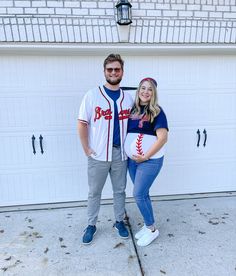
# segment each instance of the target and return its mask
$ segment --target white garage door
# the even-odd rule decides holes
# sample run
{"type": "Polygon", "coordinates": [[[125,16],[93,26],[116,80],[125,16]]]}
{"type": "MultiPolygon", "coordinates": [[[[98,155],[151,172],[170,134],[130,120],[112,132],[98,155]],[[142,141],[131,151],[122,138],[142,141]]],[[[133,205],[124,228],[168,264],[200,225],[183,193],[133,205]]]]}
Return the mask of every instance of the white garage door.
{"type": "MultiPolygon", "coordinates": [[[[24,204],[85,200],[87,196],[87,184],[86,161],[78,137],[76,128],[78,109],[82,97],[89,88],[103,82],[102,64],[104,57],[68,56],[0,56],[0,63],[1,68],[0,81],[0,206],[24,204]]],[[[125,75],[122,86],[136,86],[141,78],[148,76],[156,78],[159,84],[160,103],[168,116],[170,131],[165,164],[159,177],[152,188],[152,195],[158,195],[229,191],[236,190],[236,73],[236,56],[163,56],[149,57],[123,56],[125,60],[125,75]]],[[[103,194],[103,198],[112,198],[112,193],[109,180],[103,194]]],[[[127,196],[132,196],[132,185],[129,179],[127,191],[127,196]]]]}

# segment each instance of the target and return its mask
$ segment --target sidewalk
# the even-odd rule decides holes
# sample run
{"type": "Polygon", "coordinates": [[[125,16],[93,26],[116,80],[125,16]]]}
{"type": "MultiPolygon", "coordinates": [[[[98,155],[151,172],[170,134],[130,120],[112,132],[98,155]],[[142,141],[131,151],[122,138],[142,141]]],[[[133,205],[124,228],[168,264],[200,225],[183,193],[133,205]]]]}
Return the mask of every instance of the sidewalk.
{"type": "Polygon", "coordinates": [[[126,240],[120,239],[113,227],[113,208],[111,204],[101,206],[97,233],[92,244],[86,246],[81,244],[81,239],[86,223],[86,207],[79,207],[30,211],[4,212],[0,213],[0,275],[39,276],[65,276],[89,275],[104,276],[130,275],[175,276],[236,276],[236,196],[225,197],[159,201],[152,202],[157,219],[160,235],[158,239],[148,247],[138,247],[132,237],[141,224],[141,219],[135,203],[127,203],[126,206],[130,224],[131,237],[126,240]]]}

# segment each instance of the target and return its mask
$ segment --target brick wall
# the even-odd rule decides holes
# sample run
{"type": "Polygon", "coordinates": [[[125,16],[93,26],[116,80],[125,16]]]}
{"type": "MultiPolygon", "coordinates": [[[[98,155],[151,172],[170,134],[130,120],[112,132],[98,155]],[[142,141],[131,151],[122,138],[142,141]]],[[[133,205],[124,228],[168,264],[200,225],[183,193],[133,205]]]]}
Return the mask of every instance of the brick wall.
{"type": "MultiPolygon", "coordinates": [[[[115,19],[115,5],[116,1],[110,0],[105,1],[51,0],[0,0],[0,41],[5,42],[53,42],[57,43],[61,42],[78,43],[116,43],[120,42],[115,19]]],[[[129,39],[129,43],[222,43],[236,43],[236,0],[134,0],[130,1],[132,8],[132,21],[129,39]]]]}

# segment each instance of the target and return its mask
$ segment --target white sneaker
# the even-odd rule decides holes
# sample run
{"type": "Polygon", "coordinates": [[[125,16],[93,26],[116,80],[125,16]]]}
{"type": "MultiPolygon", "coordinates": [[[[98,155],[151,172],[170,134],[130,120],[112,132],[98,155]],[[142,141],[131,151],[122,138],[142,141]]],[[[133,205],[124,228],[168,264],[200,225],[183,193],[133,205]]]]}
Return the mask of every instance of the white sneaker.
{"type": "Polygon", "coordinates": [[[143,234],[139,240],[138,238],[137,245],[142,246],[146,246],[148,245],[153,241],[159,236],[159,232],[157,228],[153,233],[150,229],[146,228],[147,229],[144,235],[143,234]]]}
{"type": "Polygon", "coordinates": [[[135,239],[137,239],[137,240],[141,238],[148,230],[148,229],[145,224],[144,224],[142,228],[135,234],[135,239]]]}

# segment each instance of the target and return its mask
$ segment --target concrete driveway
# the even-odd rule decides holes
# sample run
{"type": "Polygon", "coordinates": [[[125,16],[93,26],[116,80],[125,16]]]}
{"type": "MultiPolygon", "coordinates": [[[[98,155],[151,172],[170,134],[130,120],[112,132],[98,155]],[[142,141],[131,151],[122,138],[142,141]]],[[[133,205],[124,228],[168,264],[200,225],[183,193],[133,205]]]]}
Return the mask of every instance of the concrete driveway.
{"type": "Polygon", "coordinates": [[[186,199],[152,200],[160,235],[157,240],[147,247],[138,247],[133,237],[142,222],[135,203],[131,202],[126,204],[130,234],[130,238],[126,240],[121,240],[113,226],[113,209],[112,204],[105,204],[101,206],[97,233],[92,244],[86,246],[81,243],[81,239],[86,223],[86,207],[77,207],[35,210],[11,211],[5,208],[0,209],[0,275],[38,276],[57,275],[75,276],[80,275],[94,275],[98,276],[108,275],[115,276],[119,275],[202,276],[236,276],[236,196],[232,194],[227,196],[220,196],[195,199],[186,199]]]}

